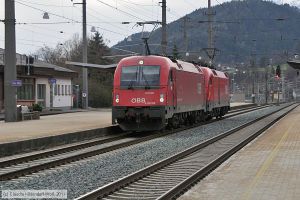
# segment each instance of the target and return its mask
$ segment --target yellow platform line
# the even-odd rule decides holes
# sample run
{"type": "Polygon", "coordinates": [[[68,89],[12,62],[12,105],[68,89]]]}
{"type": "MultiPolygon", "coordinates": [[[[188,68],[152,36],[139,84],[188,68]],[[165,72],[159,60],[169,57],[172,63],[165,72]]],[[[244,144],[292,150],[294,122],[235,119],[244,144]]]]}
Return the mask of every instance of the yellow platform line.
{"type": "Polygon", "coordinates": [[[283,135],[280,140],[277,144],[273,149],[271,153],[260,168],[253,179],[252,180],[246,192],[243,194],[241,199],[249,200],[252,195],[253,190],[261,179],[264,174],[268,168],[269,168],[273,161],[275,157],[276,157],[281,146],[286,139],[289,133],[295,124],[295,119],[291,126],[287,129],[283,135]]]}

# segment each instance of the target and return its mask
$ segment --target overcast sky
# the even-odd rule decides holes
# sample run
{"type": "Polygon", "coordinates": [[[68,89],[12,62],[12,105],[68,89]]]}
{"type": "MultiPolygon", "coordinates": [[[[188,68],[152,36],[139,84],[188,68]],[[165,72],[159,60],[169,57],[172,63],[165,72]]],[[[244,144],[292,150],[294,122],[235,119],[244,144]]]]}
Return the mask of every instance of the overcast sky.
{"type": "MultiPolygon", "coordinates": [[[[33,53],[42,46],[47,45],[54,48],[57,43],[61,43],[71,38],[77,32],[81,35],[82,29],[81,23],[82,15],[81,5],[75,5],[69,0],[46,0],[42,1],[34,0],[16,0],[16,22],[21,24],[16,24],[17,48],[17,52],[23,54],[33,53]],[[50,19],[43,19],[43,15],[44,11],[48,12],[50,19]],[[46,24],[36,24],[38,23],[48,23],[46,24]]],[[[141,27],[133,27],[134,23],[127,25],[121,23],[125,21],[134,22],[145,20],[155,20],[161,21],[161,9],[158,2],[162,0],[87,0],[87,27],[89,36],[91,33],[91,27],[94,26],[103,36],[107,45],[111,46],[133,33],[141,31],[141,27]]],[[[197,8],[207,7],[207,0],[167,0],[167,21],[171,22],[193,11],[197,8]]],[[[4,23],[0,22],[0,48],[4,48],[4,23]]],[[[5,0],[0,0],[0,19],[4,19],[4,4],[5,0]]],[[[277,3],[286,3],[295,2],[295,0],[272,0],[277,3]]],[[[212,6],[221,3],[231,0],[212,0],[212,6]]],[[[76,3],[80,3],[82,0],[72,0],[76,3]]]]}

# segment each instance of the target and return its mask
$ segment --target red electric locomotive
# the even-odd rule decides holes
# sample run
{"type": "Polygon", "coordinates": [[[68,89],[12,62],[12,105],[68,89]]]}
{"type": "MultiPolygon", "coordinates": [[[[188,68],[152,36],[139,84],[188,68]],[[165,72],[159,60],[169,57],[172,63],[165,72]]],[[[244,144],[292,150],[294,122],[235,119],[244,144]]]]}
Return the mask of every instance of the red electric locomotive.
{"type": "Polygon", "coordinates": [[[177,60],[172,60],[166,57],[158,56],[133,56],[121,60],[116,68],[114,78],[112,118],[112,124],[118,124],[124,130],[142,131],[151,130],[160,130],[166,126],[177,127],[181,124],[189,122],[194,123],[203,120],[209,116],[220,116],[226,113],[229,108],[229,94],[214,88],[221,86],[223,91],[223,86],[228,88],[228,78],[224,73],[215,71],[210,72],[208,68],[177,60]],[[206,94],[215,90],[218,92],[212,96],[206,94]],[[206,82],[212,80],[211,84],[206,82]]]}
{"type": "Polygon", "coordinates": [[[229,78],[227,73],[222,72],[212,69],[205,67],[201,68],[205,75],[206,107],[206,111],[208,114],[208,118],[217,117],[221,117],[225,115],[230,109],[230,104],[229,83],[229,78]]]}

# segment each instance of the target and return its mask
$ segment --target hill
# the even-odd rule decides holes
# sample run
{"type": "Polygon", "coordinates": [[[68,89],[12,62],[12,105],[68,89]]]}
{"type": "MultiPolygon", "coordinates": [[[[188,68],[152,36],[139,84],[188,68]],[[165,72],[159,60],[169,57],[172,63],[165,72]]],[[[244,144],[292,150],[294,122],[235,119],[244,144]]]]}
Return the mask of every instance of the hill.
{"type": "MultiPolygon", "coordinates": [[[[287,56],[300,52],[300,9],[295,6],[291,6],[287,4],[279,5],[269,1],[255,0],[247,0],[243,1],[232,1],[215,6],[213,9],[216,13],[214,17],[214,24],[215,46],[219,51],[214,61],[231,64],[239,62],[249,62],[250,59],[258,60],[268,60],[272,58],[273,62],[278,62],[286,60],[287,56]]],[[[188,19],[187,27],[188,45],[188,52],[190,52],[190,57],[197,58],[200,56],[203,58],[208,58],[202,48],[207,48],[207,16],[205,16],[206,9],[198,9],[187,15],[188,19]]],[[[181,18],[167,25],[168,45],[168,54],[172,54],[172,50],[175,44],[183,58],[185,54],[185,41],[183,38],[183,26],[184,18],[181,18]]],[[[132,35],[132,41],[130,42],[124,40],[119,42],[115,47],[122,46],[123,49],[143,53],[143,45],[128,46],[126,45],[141,43],[141,33],[132,35]]],[[[153,53],[160,54],[160,46],[157,45],[161,43],[161,30],[159,27],[152,35],[148,44],[157,44],[150,46],[153,53]]],[[[114,52],[119,54],[122,52],[114,52]]]]}

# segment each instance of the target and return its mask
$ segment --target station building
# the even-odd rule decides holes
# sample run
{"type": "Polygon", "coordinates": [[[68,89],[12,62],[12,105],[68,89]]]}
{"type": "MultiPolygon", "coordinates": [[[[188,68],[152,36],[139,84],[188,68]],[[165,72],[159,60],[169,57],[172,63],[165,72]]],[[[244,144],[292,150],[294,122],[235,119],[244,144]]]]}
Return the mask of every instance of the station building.
{"type": "MultiPolygon", "coordinates": [[[[33,64],[29,66],[26,63],[26,55],[16,54],[17,64],[17,80],[21,80],[22,84],[21,86],[17,87],[17,104],[30,106],[33,104],[39,104],[45,109],[63,109],[63,110],[72,108],[73,104],[73,92],[72,82],[73,78],[78,76],[77,72],[55,65],[44,62],[39,60],[35,60],[33,64]]],[[[0,112],[4,110],[4,49],[0,49],[0,112]]]]}

